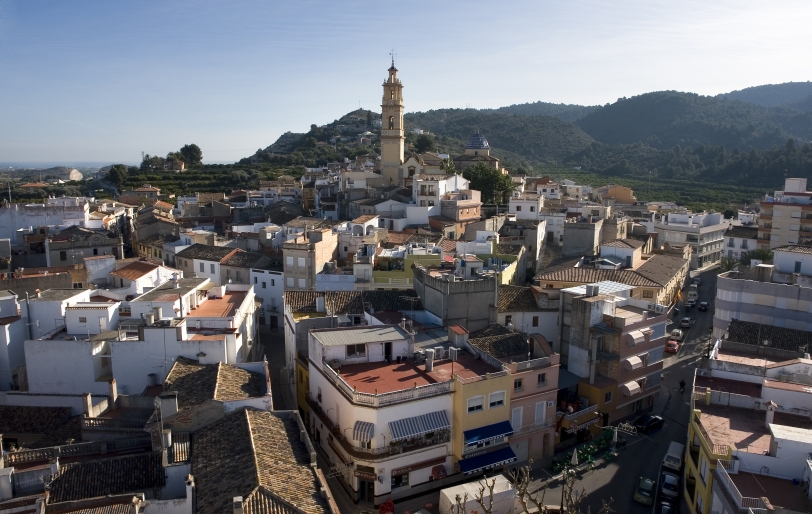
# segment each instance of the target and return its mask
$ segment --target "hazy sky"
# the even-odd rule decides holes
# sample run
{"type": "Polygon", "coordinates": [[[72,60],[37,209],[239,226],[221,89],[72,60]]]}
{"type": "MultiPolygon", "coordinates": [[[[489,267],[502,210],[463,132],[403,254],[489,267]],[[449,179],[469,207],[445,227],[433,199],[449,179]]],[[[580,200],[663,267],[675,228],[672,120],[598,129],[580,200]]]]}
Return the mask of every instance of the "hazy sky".
{"type": "Polygon", "coordinates": [[[812,1],[788,1],[566,1],[366,2],[250,1],[230,2],[170,0],[106,1],[0,0],[0,161],[80,161],[139,162],[141,152],[163,155],[189,142],[200,145],[206,162],[234,161],[270,144],[284,131],[306,131],[311,123],[325,124],[360,106],[378,110],[391,47],[396,51],[407,111],[469,106],[482,108],[537,101],[600,104],[650,91],[670,89],[710,95],[755,85],[810,80],[812,1]]]}

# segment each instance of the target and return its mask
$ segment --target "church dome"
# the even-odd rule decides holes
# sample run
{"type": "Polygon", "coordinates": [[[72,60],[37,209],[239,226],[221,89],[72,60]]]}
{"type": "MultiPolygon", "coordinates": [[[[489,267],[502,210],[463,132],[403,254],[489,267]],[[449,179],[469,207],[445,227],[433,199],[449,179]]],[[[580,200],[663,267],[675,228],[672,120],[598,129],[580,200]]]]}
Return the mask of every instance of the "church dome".
{"type": "Polygon", "coordinates": [[[476,133],[470,137],[465,147],[467,149],[490,149],[488,141],[480,133],[476,133]]]}

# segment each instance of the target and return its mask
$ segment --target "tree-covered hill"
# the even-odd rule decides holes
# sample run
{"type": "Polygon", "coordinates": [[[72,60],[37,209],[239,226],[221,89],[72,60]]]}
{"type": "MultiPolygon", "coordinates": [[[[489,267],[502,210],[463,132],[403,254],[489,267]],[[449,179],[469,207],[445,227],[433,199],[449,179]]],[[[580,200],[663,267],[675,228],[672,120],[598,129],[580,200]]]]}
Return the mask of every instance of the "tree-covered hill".
{"type": "Polygon", "coordinates": [[[809,81],[805,82],[791,82],[780,84],[772,84],[756,86],[721,94],[717,97],[748,102],[763,106],[777,106],[786,104],[797,101],[812,95],[812,82],[809,81]]]}
{"type": "Polygon", "coordinates": [[[643,142],[655,148],[666,149],[678,144],[683,146],[720,145],[745,151],[751,148],[767,149],[777,145],[783,145],[790,137],[804,141],[812,139],[812,114],[781,107],[764,107],[749,103],[672,91],[646,93],[629,99],[623,98],[612,104],[599,108],[576,122],[581,129],[598,141],[609,144],[628,144],[643,142]]]}
{"type": "Polygon", "coordinates": [[[495,109],[480,109],[480,112],[491,114],[492,113],[503,113],[525,115],[543,115],[555,117],[567,121],[572,122],[585,116],[600,106],[586,106],[574,104],[557,104],[539,101],[531,103],[515,104],[495,109]]]}
{"type": "Polygon", "coordinates": [[[812,95],[807,96],[807,97],[785,104],[786,107],[789,107],[800,111],[809,113],[812,112],[812,95]]]}
{"type": "Polygon", "coordinates": [[[419,128],[465,141],[474,133],[479,132],[485,136],[492,147],[516,154],[531,162],[542,162],[559,160],[584,148],[592,142],[592,138],[573,124],[551,116],[535,115],[523,115],[503,113],[487,113],[472,109],[443,109],[406,114],[404,118],[407,128],[419,128]]]}

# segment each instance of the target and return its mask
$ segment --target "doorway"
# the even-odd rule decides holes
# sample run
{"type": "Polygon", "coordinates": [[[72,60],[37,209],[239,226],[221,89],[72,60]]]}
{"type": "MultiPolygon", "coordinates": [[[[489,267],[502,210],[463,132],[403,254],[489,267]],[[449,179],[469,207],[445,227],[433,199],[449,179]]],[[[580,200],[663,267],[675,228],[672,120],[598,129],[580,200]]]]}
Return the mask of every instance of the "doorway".
{"type": "Polygon", "coordinates": [[[359,500],[364,501],[370,502],[374,503],[374,482],[369,481],[361,479],[359,482],[359,500]]]}
{"type": "Polygon", "coordinates": [[[277,316],[271,314],[270,319],[270,328],[273,330],[277,330],[278,326],[278,320],[277,316]]]}
{"type": "Polygon", "coordinates": [[[384,345],[384,358],[387,362],[391,362],[392,352],[392,342],[385,342],[384,345]]]}

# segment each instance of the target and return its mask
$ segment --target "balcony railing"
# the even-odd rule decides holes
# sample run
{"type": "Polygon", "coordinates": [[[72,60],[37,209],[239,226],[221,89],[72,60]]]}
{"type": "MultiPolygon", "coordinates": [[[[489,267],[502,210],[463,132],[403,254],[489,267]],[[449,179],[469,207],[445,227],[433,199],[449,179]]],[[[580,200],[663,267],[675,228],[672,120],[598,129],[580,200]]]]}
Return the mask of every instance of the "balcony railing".
{"type": "Polygon", "coordinates": [[[425,398],[447,394],[452,391],[452,380],[385,393],[376,394],[359,392],[347,384],[336,371],[331,368],[326,362],[323,362],[323,368],[326,376],[338,389],[346,398],[356,404],[377,407],[383,406],[425,398]]]}
{"type": "Polygon", "coordinates": [[[36,462],[44,462],[57,457],[69,457],[108,452],[141,447],[151,447],[152,441],[149,435],[145,434],[126,438],[58,446],[47,448],[9,452],[5,454],[5,460],[8,465],[36,462]]]}
{"type": "Polygon", "coordinates": [[[756,512],[759,511],[755,509],[762,509],[766,513],[767,506],[761,498],[743,497],[737,487],[724,467],[717,467],[716,472],[720,480],[726,487],[728,491],[736,502],[740,509],[752,509],[756,512]]]}
{"type": "Polygon", "coordinates": [[[702,424],[700,418],[695,415],[694,420],[695,424],[697,427],[700,435],[714,455],[722,455],[727,456],[729,451],[729,446],[721,444],[713,444],[711,438],[702,424]]]}
{"type": "Polygon", "coordinates": [[[520,427],[518,430],[514,430],[512,437],[520,436],[548,429],[553,427],[557,423],[554,421],[547,421],[547,422],[520,427]]]}
{"type": "Polygon", "coordinates": [[[570,420],[576,419],[582,415],[590,412],[594,412],[598,410],[597,405],[586,407],[578,411],[568,414],[564,414],[565,419],[570,420]]]}
{"type": "Polygon", "coordinates": [[[344,431],[334,424],[321,408],[321,406],[312,396],[308,395],[307,402],[313,412],[326,427],[332,436],[347,454],[355,458],[371,461],[383,460],[391,456],[415,451],[450,442],[451,438],[450,430],[442,430],[427,436],[421,436],[401,442],[392,442],[387,446],[376,448],[368,448],[357,446],[345,436],[344,431]]]}

